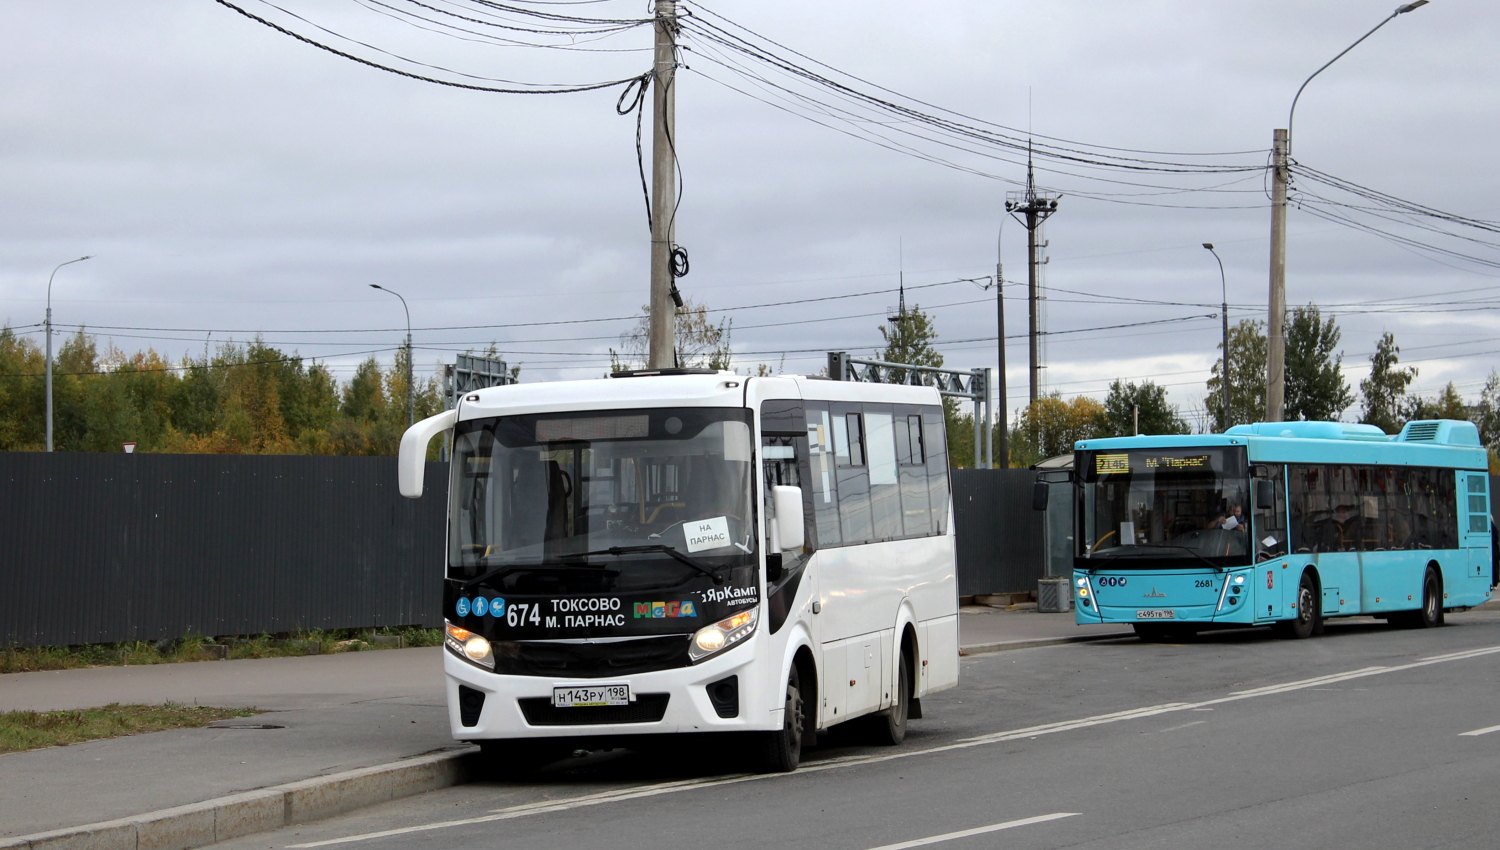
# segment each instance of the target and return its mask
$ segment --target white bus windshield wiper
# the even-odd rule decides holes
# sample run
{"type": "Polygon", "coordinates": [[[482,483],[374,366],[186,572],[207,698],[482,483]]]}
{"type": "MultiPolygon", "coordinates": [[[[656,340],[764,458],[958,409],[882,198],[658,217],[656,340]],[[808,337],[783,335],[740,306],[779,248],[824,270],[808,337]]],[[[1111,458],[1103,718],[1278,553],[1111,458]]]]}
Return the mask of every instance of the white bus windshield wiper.
{"type": "Polygon", "coordinates": [[[662,544],[651,544],[647,545],[619,546],[579,553],[569,553],[559,557],[566,558],[578,558],[606,554],[616,556],[641,553],[662,553],[710,577],[716,586],[723,584],[723,579],[719,572],[719,568],[712,568],[668,545],[662,544]]]}
{"type": "MultiPolygon", "coordinates": [[[[538,563],[534,564],[522,564],[513,563],[503,565],[488,571],[475,578],[466,581],[460,586],[460,590],[467,590],[477,585],[515,572],[530,571],[558,571],[591,568],[587,565],[538,563]]],[[[620,571],[611,569],[600,569],[602,573],[618,575],[620,571]]]]}

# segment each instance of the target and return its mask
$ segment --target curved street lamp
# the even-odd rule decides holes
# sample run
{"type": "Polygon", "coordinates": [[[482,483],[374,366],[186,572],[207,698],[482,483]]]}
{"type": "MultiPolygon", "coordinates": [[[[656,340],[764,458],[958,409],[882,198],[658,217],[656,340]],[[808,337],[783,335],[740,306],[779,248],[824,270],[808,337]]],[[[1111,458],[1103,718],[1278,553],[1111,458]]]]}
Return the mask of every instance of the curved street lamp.
{"type": "Polygon", "coordinates": [[[400,299],[406,315],[407,332],[406,337],[406,346],[408,358],[406,370],[408,421],[408,428],[414,423],[414,399],[413,370],[412,366],[413,356],[411,326],[409,310],[404,298],[396,292],[377,284],[369,284],[370,287],[393,295],[400,299]]]}
{"type": "Polygon", "coordinates": [[[1284,421],[1284,349],[1283,326],[1285,318],[1285,235],[1291,130],[1297,103],[1306,86],[1331,65],[1396,17],[1426,5],[1430,0],[1415,0],[1398,7],[1386,18],[1318,69],[1299,86],[1290,108],[1286,130],[1278,129],[1273,132],[1273,176],[1269,300],[1267,333],[1268,337],[1265,421],[1284,421]]]}
{"type": "Polygon", "coordinates": [[[54,450],[53,431],[53,368],[52,345],[52,312],[50,300],[53,281],[58,270],[64,266],[90,259],[93,255],[86,255],[64,262],[55,267],[49,277],[47,292],[45,320],[46,354],[46,362],[45,393],[46,397],[45,440],[46,451],[50,453],[54,450]]]}
{"type": "Polygon", "coordinates": [[[1230,427],[1231,421],[1230,413],[1229,372],[1229,330],[1227,316],[1227,284],[1223,264],[1212,243],[1202,243],[1203,247],[1212,253],[1218,263],[1221,274],[1221,282],[1222,302],[1221,307],[1223,367],[1221,375],[1222,405],[1223,405],[1222,424],[1225,431],[1230,427]]]}
{"type": "Polygon", "coordinates": [[[1318,69],[1304,81],[1295,94],[1289,113],[1287,132],[1287,151],[1290,156],[1292,140],[1292,132],[1295,109],[1302,92],[1311,81],[1330,66],[1385,25],[1398,16],[1410,12],[1427,4],[1430,0],[1415,0],[1415,2],[1407,3],[1399,7],[1386,18],[1318,69]]]}

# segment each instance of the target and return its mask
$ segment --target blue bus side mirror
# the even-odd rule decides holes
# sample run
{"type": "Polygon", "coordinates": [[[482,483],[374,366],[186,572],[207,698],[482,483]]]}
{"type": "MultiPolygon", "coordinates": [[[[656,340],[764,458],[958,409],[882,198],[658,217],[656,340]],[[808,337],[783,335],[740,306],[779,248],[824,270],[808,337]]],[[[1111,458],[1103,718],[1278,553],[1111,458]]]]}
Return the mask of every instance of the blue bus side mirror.
{"type": "Polygon", "coordinates": [[[1262,510],[1273,510],[1275,506],[1274,500],[1275,496],[1275,482],[1267,480],[1259,480],[1255,482],[1256,502],[1257,509],[1262,510]]]}
{"type": "Polygon", "coordinates": [[[1033,489],[1032,506],[1035,511],[1044,511],[1048,508],[1049,494],[1049,485],[1047,481],[1038,481],[1034,482],[1033,489]]]}

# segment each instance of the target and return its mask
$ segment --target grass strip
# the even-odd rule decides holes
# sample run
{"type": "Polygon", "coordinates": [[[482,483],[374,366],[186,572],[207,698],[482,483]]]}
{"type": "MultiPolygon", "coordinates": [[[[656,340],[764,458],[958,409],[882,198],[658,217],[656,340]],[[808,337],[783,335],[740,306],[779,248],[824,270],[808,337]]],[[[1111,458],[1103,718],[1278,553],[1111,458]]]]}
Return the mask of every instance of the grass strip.
{"type": "Polygon", "coordinates": [[[59,711],[20,711],[0,712],[0,754],[180,728],[201,727],[216,721],[256,714],[258,710],[251,708],[224,708],[168,703],[160,705],[121,704],[113,703],[102,707],[59,711]]]}
{"type": "Polygon", "coordinates": [[[290,633],[277,640],[269,635],[208,638],[190,635],[180,639],[154,642],[144,641],[68,646],[20,647],[0,647],[0,674],[110,666],[127,666],[204,661],[216,658],[203,648],[207,642],[226,646],[229,659],[292,657],[339,651],[360,651],[382,648],[366,639],[375,636],[399,636],[406,647],[441,645],[442,630],[416,627],[384,627],[378,629],[310,630],[290,633]]]}

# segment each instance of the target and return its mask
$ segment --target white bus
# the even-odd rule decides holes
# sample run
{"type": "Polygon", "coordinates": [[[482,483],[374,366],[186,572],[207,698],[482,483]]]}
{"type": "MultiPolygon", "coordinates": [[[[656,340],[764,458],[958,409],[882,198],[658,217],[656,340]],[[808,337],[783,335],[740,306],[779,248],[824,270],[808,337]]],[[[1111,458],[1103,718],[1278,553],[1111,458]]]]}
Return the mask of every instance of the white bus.
{"type": "Polygon", "coordinates": [[[791,771],[820,730],[858,718],[875,740],[899,744],[924,695],[956,685],[958,670],[957,586],[943,414],[935,389],[683,369],[585,381],[513,385],[470,392],[451,410],[417,423],[403,437],[398,469],[403,496],[420,497],[428,442],[445,431],[453,437],[444,605],[449,716],[454,738],[479,743],[493,763],[538,765],[575,748],[621,745],[622,737],[668,733],[745,733],[761,769],[791,771]]]}

